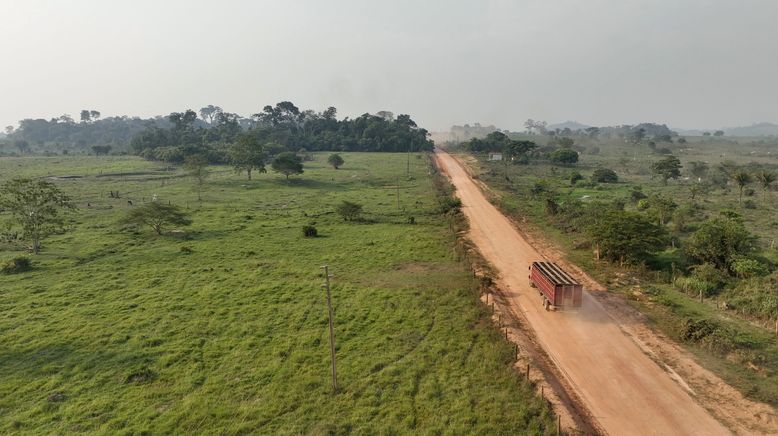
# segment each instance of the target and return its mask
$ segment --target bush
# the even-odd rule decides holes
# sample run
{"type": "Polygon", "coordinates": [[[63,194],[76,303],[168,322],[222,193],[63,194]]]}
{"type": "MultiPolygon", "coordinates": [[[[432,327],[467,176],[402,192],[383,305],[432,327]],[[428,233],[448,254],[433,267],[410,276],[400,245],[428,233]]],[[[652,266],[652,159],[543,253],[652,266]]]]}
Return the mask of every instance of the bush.
{"type": "Polygon", "coordinates": [[[549,154],[549,159],[554,163],[562,165],[572,165],[578,162],[579,158],[578,152],[570,149],[562,148],[564,149],[558,149],[549,154]]]}
{"type": "Polygon", "coordinates": [[[335,209],[337,214],[341,216],[345,221],[351,221],[358,220],[362,212],[363,206],[359,204],[343,200],[335,209]]]}
{"type": "Polygon", "coordinates": [[[742,256],[738,256],[733,259],[730,268],[739,278],[748,278],[768,275],[769,271],[768,268],[757,260],[742,256]]]}
{"type": "Polygon", "coordinates": [[[317,237],[318,233],[316,227],[315,227],[311,225],[306,225],[302,226],[302,232],[304,237],[308,238],[317,237]]]}
{"type": "Polygon", "coordinates": [[[191,247],[187,246],[181,246],[180,248],[180,252],[183,254],[192,254],[194,251],[191,247]]]}
{"type": "Polygon", "coordinates": [[[571,174],[570,179],[570,183],[571,185],[575,185],[578,181],[585,179],[584,178],[579,172],[575,171],[571,174]]]}
{"type": "Polygon", "coordinates": [[[746,209],[757,209],[757,205],[754,201],[749,199],[743,202],[743,207],[746,209]]]}
{"type": "Polygon", "coordinates": [[[631,192],[630,196],[631,200],[636,203],[642,200],[647,198],[647,195],[643,193],[640,189],[635,189],[631,192]]]}
{"type": "Polygon", "coordinates": [[[439,211],[443,214],[447,214],[452,212],[457,213],[461,208],[462,204],[460,198],[450,197],[444,197],[440,202],[440,207],[439,211]]]}
{"type": "Polygon", "coordinates": [[[416,221],[414,216],[412,215],[408,215],[406,218],[406,223],[411,225],[416,224],[416,221]]]}
{"type": "Polygon", "coordinates": [[[591,179],[593,182],[606,183],[614,183],[618,182],[618,177],[616,173],[612,170],[607,168],[598,168],[592,173],[591,179]]]}
{"type": "Polygon", "coordinates": [[[18,256],[20,257],[15,257],[5,262],[0,271],[5,274],[14,274],[29,271],[32,269],[32,263],[29,257],[22,256],[18,256]]]}

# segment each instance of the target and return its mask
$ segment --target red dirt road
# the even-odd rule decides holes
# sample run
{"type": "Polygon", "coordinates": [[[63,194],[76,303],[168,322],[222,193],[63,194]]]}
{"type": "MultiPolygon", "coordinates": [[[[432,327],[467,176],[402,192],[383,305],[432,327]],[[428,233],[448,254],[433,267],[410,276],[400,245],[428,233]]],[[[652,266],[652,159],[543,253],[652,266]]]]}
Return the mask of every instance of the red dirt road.
{"type": "Polygon", "coordinates": [[[485,259],[491,263],[500,275],[500,282],[513,309],[524,313],[541,345],[573,387],[601,428],[611,435],[725,435],[731,433],[700,406],[679,383],[646,355],[637,344],[623,333],[618,325],[589,293],[584,291],[582,308],[576,312],[545,312],[537,291],[528,285],[528,267],[531,262],[543,258],[519,233],[502,213],[492,205],[458,162],[448,153],[437,151],[436,157],[440,166],[449,176],[463,204],[462,209],[470,224],[470,237],[485,259]]]}

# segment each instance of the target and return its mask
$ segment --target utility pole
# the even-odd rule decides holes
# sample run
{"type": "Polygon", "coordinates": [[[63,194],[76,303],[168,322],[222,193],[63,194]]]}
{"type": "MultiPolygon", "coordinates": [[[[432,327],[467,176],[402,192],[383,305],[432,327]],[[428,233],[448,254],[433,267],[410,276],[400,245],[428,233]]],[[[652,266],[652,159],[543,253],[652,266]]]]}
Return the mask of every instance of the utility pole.
{"type": "Polygon", "coordinates": [[[410,144],[407,149],[407,177],[410,178],[410,155],[411,149],[410,144]]]}
{"type": "Polygon", "coordinates": [[[335,344],[333,310],[331,300],[330,280],[331,276],[328,271],[328,266],[325,265],[321,267],[324,269],[325,277],[325,284],[321,287],[325,287],[327,292],[327,301],[329,316],[329,331],[332,367],[332,380],[333,394],[337,392],[337,381],[336,358],[335,344]]]}
{"type": "Polygon", "coordinates": [[[397,207],[399,211],[400,209],[400,180],[398,176],[397,180],[396,191],[397,203],[397,207]]]}

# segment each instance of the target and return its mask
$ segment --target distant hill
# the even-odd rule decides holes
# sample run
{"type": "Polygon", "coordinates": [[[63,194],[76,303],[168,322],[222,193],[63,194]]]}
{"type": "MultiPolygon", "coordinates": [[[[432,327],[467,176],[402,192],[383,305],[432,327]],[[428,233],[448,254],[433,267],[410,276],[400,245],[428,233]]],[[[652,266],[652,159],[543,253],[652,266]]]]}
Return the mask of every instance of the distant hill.
{"type": "Polygon", "coordinates": [[[554,130],[558,129],[563,130],[568,127],[572,131],[586,129],[592,126],[582,124],[575,121],[565,121],[565,122],[554,124],[549,125],[548,128],[550,130],[554,130]]]}
{"type": "Polygon", "coordinates": [[[751,126],[743,126],[718,129],[675,129],[680,135],[689,136],[700,136],[705,132],[713,133],[718,130],[724,131],[726,136],[741,137],[770,136],[778,136],[778,124],[766,122],[752,124],[751,126]]]}
{"type": "Polygon", "coordinates": [[[778,124],[766,122],[761,123],[757,123],[750,126],[746,126],[723,129],[726,135],[731,136],[778,136],[778,124]]]}

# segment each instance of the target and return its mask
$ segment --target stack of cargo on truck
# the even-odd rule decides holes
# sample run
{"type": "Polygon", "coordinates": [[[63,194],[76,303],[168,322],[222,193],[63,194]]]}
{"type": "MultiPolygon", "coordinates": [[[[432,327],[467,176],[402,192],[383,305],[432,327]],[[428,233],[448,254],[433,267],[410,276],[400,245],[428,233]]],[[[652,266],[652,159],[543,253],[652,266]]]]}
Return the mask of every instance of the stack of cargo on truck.
{"type": "Polygon", "coordinates": [[[529,268],[529,277],[530,285],[537,288],[541,297],[543,306],[546,310],[567,309],[580,307],[582,303],[582,285],[556,264],[552,262],[539,261],[531,264],[529,268]]]}

